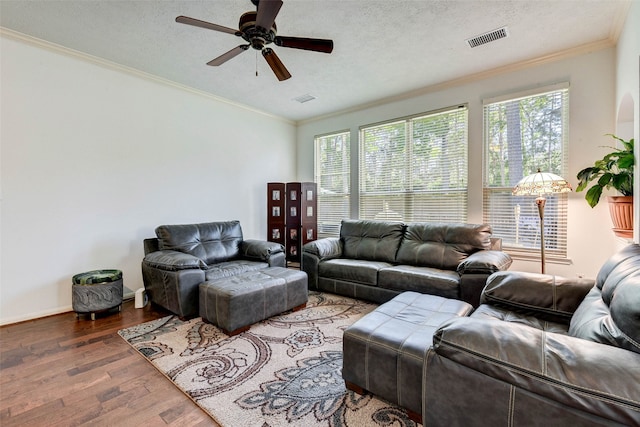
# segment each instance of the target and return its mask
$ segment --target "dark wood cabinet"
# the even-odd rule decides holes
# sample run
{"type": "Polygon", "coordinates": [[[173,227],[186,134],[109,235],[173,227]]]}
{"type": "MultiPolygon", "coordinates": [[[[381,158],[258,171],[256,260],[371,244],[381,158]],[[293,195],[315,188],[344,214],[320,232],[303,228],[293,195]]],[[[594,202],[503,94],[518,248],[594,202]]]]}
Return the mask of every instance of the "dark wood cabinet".
{"type": "Polygon", "coordinates": [[[301,249],[304,244],[317,239],[317,185],[312,182],[290,182],[288,183],[268,183],[268,233],[267,240],[283,244],[286,250],[288,262],[300,262],[301,256],[301,249]]]}

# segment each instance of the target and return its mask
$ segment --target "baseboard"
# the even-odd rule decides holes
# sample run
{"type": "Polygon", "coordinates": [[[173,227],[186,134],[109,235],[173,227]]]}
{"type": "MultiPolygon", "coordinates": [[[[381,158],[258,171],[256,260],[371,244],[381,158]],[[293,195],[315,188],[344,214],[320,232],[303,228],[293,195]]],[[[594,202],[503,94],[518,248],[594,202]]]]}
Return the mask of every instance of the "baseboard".
{"type": "MultiPolygon", "coordinates": [[[[17,316],[0,320],[0,326],[10,325],[11,324],[29,321],[45,317],[66,313],[74,311],[72,305],[60,307],[54,309],[50,309],[37,312],[34,312],[19,316],[17,316]]],[[[123,301],[131,300],[135,298],[135,292],[125,288],[127,292],[123,293],[123,301]]]]}
{"type": "Polygon", "coordinates": [[[73,311],[71,304],[67,306],[59,307],[58,308],[29,313],[24,315],[18,316],[13,317],[0,320],[0,326],[23,322],[50,316],[56,315],[73,311]]]}

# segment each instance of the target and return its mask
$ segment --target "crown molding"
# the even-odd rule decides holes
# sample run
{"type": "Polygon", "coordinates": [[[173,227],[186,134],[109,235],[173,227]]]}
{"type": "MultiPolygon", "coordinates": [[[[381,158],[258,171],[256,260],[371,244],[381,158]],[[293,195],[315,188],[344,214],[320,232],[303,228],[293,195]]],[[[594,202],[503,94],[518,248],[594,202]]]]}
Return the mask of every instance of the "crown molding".
{"type": "Polygon", "coordinates": [[[609,39],[616,45],[624,28],[625,23],[631,9],[632,1],[628,0],[623,3],[625,3],[625,7],[620,9],[616,17],[614,17],[609,35],[609,39]]]}
{"type": "Polygon", "coordinates": [[[416,89],[411,91],[362,104],[346,109],[315,117],[298,121],[298,126],[342,115],[360,111],[390,103],[404,100],[483,80],[504,74],[534,67],[601,50],[615,46],[615,41],[610,38],[604,40],[582,45],[574,48],[561,51],[525,61],[514,63],[439,83],[416,89]]]}
{"type": "Polygon", "coordinates": [[[203,91],[133,68],[75,50],[9,29],[0,26],[0,36],[16,40],[100,66],[178,89],[238,108],[298,126],[395,102],[404,100],[509,73],[546,64],[608,48],[614,46],[621,33],[631,3],[629,2],[624,12],[619,14],[612,28],[609,38],[536,58],[511,64],[485,71],[423,87],[404,93],[387,97],[334,112],[298,121],[292,120],[279,116],[203,91]]]}
{"type": "Polygon", "coordinates": [[[238,103],[222,97],[181,84],[131,67],[126,66],[98,57],[31,36],[4,27],[0,27],[0,37],[4,37],[22,42],[37,47],[42,48],[63,55],[77,59],[105,68],[134,76],[143,79],[201,96],[211,100],[284,122],[288,124],[296,125],[295,121],[238,103]]]}

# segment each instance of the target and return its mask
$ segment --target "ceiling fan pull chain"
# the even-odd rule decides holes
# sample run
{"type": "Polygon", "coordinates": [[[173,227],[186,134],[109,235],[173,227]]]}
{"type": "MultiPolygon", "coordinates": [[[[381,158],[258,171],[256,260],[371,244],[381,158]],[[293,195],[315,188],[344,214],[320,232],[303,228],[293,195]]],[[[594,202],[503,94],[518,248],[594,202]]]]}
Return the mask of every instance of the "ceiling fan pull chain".
{"type": "Polygon", "coordinates": [[[258,60],[257,49],[255,53],[256,57],[255,55],[256,61],[256,77],[258,77],[258,60]]]}

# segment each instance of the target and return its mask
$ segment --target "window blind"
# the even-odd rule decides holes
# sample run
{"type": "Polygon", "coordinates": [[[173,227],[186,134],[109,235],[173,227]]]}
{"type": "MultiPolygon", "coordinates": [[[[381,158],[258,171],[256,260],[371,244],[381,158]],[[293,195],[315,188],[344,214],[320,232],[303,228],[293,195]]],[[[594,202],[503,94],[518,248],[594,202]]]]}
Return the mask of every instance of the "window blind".
{"type": "Polygon", "coordinates": [[[367,126],[360,128],[359,191],[359,218],[366,219],[439,222],[465,222],[467,217],[467,179],[468,113],[465,105],[444,110],[367,126]]]}
{"type": "MultiPolygon", "coordinates": [[[[568,159],[568,130],[569,96],[568,84],[545,91],[503,99],[484,102],[484,137],[485,159],[483,178],[483,211],[484,221],[492,225],[494,234],[503,239],[503,248],[513,254],[527,256],[538,256],[540,251],[540,231],[539,216],[534,196],[512,196],[512,188],[524,177],[537,172],[538,167],[542,172],[550,172],[566,178],[568,159]]],[[[548,195],[544,212],[544,231],[545,251],[548,257],[567,258],[567,211],[568,197],[565,193],[560,195],[548,195]]]]}
{"type": "Polygon", "coordinates": [[[315,149],[314,173],[318,191],[318,238],[338,236],[342,218],[350,218],[350,197],[351,193],[350,176],[350,132],[346,131],[329,135],[315,137],[314,141],[315,149]]]}

